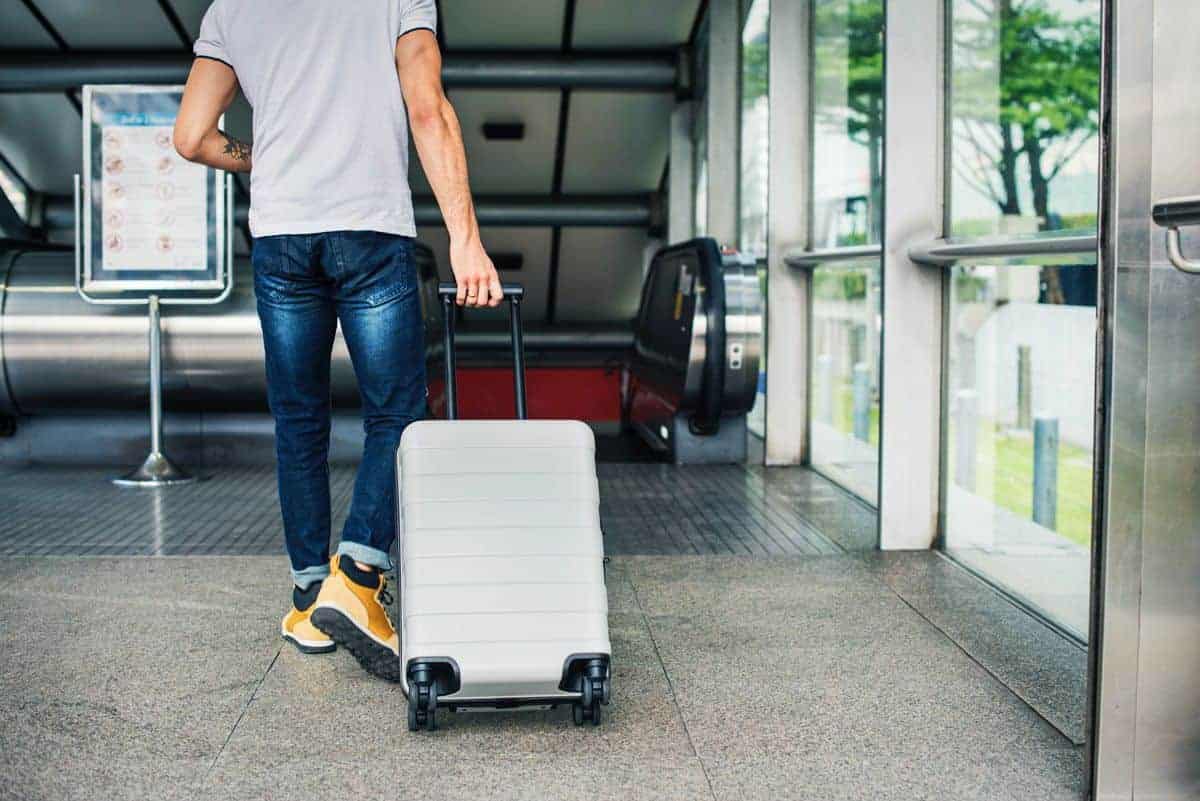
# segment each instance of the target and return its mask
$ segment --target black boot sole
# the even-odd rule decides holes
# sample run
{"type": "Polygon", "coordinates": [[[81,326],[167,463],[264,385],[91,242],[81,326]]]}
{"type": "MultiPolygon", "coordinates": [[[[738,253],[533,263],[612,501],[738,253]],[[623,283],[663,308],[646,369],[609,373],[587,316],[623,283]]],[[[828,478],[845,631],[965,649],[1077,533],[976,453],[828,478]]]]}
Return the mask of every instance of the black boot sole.
{"type": "Polygon", "coordinates": [[[311,622],[339,645],[347,649],[367,672],[390,682],[399,683],[402,677],[400,658],[389,649],[379,644],[360,630],[350,619],[337,610],[326,607],[315,609],[311,617],[311,622]]]}

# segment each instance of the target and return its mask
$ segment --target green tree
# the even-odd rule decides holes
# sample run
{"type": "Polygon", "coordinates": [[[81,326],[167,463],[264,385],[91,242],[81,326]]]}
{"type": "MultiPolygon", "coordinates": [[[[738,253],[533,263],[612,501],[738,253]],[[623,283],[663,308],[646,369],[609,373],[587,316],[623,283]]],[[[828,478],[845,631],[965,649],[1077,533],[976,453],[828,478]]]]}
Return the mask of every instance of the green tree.
{"type": "MultiPolygon", "coordinates": [[[[1027,169],[1033,210],[1042,229],[1054,227],[1049,198],[1051,182],[1082,149],[1094,145],[1098,122],[1100,59],[1099,21],[1093,14],[1070,19],[1043,0],[960,0],[955,5],[953,56],[953,104],[955,144],[959,149],[952,165],[963,180],[994,201],[1004,215],[1022,214],[1019,167],[1023,158],[1027,169]]],[[[1091,0],[1073,0],[1081,4],[1091,0]]]]}
{"type": "Polygon", "coordinates": [[[838,125],[844,124],[846,133],[851,140],[867,148],[871,183],[869,202],[869,239],[877,242],[882,206],[882,162],[884,129],[883,56],[884,0],[818,0],[813,11],[814,55],[814,114],[816,119],[838,125]]]}

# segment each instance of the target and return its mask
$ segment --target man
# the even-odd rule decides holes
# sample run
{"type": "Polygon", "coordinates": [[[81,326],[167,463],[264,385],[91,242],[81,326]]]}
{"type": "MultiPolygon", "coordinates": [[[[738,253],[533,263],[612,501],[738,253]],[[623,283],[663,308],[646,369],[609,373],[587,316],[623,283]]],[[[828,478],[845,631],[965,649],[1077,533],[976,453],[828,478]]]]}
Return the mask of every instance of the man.
{"type": "Polygon", "coordinates": [[[399,642],[383,604],[396,525],[395,454],[402,431],[425,410],[424,352],[412,244],[415,226],[407,174],[409,128],[450,234],[450,256],[461,306],[497,306],[503,297],[498,276],[482,245],[470,195],[460,127],[442,88],[434,0],[215,0],[204,18],[175,131],[175,146],[184,158],[223,170],[251,173],[254,286],[264,339],[269,403],[275,419],[279,493],[294,585],[293,607],[282,622],[282,636],[307,654],[347,647],[367,670],[391,681],[400,681],[399,642]],[[327,459],[330,429],[330,357],[338,321],[359,381],[366,439],[349,514],[336,555],[329,559],[330,499],[327,459]],[[239,83],[253,109],[253,146],[218,130],[217,121],[234,99],[239,83]]]}

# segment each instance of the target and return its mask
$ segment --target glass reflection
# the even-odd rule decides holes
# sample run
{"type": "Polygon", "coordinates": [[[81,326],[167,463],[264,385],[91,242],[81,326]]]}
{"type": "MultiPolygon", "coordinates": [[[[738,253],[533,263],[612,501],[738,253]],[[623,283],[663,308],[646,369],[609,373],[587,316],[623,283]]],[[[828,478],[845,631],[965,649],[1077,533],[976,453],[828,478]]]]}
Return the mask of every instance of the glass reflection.
{"type": "Polygon", "coordinates": [[[949,102],[951,137],[949,230],[955,237],[1096,227],[1097,196],[1100,51],[1100,0],[955,0],[951,3],[950,90],[949,102]]]}
{"type": "Polygon", "coordinates": [[[767,242],[768,160],[768,0],[752,0],[742,33],[741,80],[740,228],[739,250],[756,258],[765,258],[767,242]]]}
{"type": "Polygon", "coordinates": [[[832,263],[814,269],[812,285],[812,332],[810,413],[811,461],[813,467],[875,506],[878,502],[879,391],[881,314],[880,269],[878,260],[860,263],[832,263]]]}
{"type": "MultiPolygon", "coordinates": [[[[741,133],[739,250],[755,258],[758,266],[758,277],[765,307],[768,207],[769,113],[768,100],[768,34],[769,0],[754,0],[750,5],[742,31],[741,74],[741,133]]],[[[765,404],[766,364],[765,350],[760,365],[756,403],[748,416],[747,424],[751,433],[759,437],[765,436],[765,404]]]]}
{"type": "Polygon", "coordinates": [[[814,144],[812,244],[815,249],[880,242],[882,204],[883,110],[883,0],[818,0],[813,7],[813,140],[814,144]]]}
{"type": "Polygon", "coordinates": [[[1037,266],[999,267],[978,265],[955,267],[951,280],[948,327],[947,413],[944,442],[944,546],[950,554],[1035,607],[1083,640],[1087,637],[1092,501],[1096,308],[1096,269],[1088,266],[1059,266],[1055,286],[1046,282],[1044,269],[1037,266]]]}

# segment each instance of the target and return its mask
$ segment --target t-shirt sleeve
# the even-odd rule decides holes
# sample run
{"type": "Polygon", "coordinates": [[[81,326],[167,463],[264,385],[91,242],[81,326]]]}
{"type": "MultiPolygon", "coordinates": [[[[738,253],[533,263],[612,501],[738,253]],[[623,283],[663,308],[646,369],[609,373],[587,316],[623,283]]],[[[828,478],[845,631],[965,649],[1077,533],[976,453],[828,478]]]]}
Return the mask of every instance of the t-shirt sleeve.
{"type": "Polygon", "coordinates": [[[435,0],[398,0],[399,24],[396,34],[397,38],[414,30],[425,29],[435,33],[437,29],[437,12],[435,0]]]}
{"type": "Polygon", "coordinates": [[[195,42],[193,49],[194,54],[198,57],[212,58],[223,62],[232,67],[232,59],[227,50],[226,40],[223,28],[219,2],[214,2],[209,8],[202,20],[199,36],[195,42]]]}

